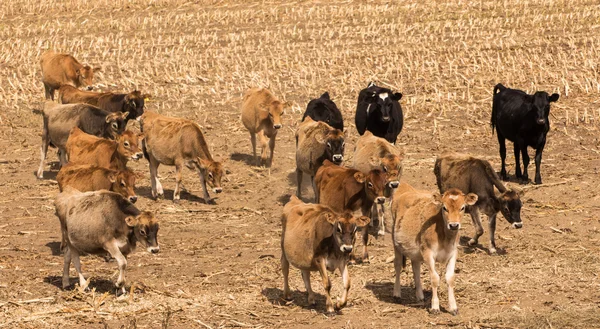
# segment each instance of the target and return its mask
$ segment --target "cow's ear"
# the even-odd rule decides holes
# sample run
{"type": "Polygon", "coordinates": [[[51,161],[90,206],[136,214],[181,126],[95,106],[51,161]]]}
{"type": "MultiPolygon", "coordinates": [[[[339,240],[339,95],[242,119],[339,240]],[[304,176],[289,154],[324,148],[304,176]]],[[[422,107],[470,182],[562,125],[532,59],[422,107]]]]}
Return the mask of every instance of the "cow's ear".
{"type": "Polygon", "coordinates": [[[76,74],[78,77],[81,76],[81,71],[82,70],[78,69],[76,70],[76,74]]]}
{"type": "Polygon", "coordinates": [[[371,221],[369,217],[365,216],[361,216],[357,218],[356,219],[356,226],[359,227],[363,227],[369,224],[370,220],[371,221]]]}
{"type": "Polygon", "coordinates": [[[371,156],[369,159],[369,164],[374,167],[378,167],[381,163],[381,159],[375,156],[371,156]]]}
{"type": "Polygon", "coordinates": [[[316,134],[315,136],[315,140],[320,144],[324,144],[328,141],[327,140],[326,136],[325,136],[321,134],[316,134]]]}
{"type": "Polygon", "coordinates": [[[111,183],[115,183],[116,181],[116,176],[117,176],[115,172],[110,172],[107,176],[108,179],[111,183]]]}
{"type": "Polygon", "coordinates": [[[126,224],[130,227],[134,227],[137,223],[138,221],[136,217],[132,216],[129,216],[125,218],[125,220],[126,224]]]}
{"type": "Polygon", "coordinates": [[[471,206],[475,204],[477,202],[478,198],[478,196],[477,195],[473,193],[470,193],[465,196],[465,202],[466,204],[471,206]]]}
{"type": "Polygon", "coordinates": [[[124,119],[129,115],[129,112],[126,112],[122,113],[121,117],[124,119]]]}
{"type": "Polygon", "coordinates": [[[391,98],[393,99],[391,100],[399,101],[402,97],[403,95],[401,93],[397,92],[398,93],[393,93],[391,98]]]}
{"type": "Polygon", "coordinates": [[[211,162],[209,160],[203,159],[199,157],[198,158],[198,163],[201,169],[206,169],[210,167],[211,162]]]}
{"type": "Polygon", "coordinates": [[[364,183],[366,179],[366,176],[361,172],[356,172],[354,175],[355,180],[359,183],[364,183]]]}
{"type": "Polygon", "coordinates": [[[554,93],[554,94],[551,95],[548,100],[550,102],[556,102],[559,98],[559,94],[554,93]]]}
{"type": "Polygon", "coordinates": [[[97,72],[102,71],[102,68],[100,67],[95,67],[94,69],[93,67],[93,72],[97,72]]]}
{"type": "Polygon", "coordinates": [[[369,82],[369,83],[367,87],[368,88],[375,86],[374,82],[373,81],[369,82]]]}
{"type": "Polygon", "coordinates": [[[326,93],[322,94],[320,98],[329,99],[330,99],[330,96],[328,92],[324,92],[326,93]]]}
{"type": "Polygon", "coordinates": [[[328,222],[333,225],[335,225],[336,221],[336,217],[334,213],[327,211],[329,212],[324,212],[322,216],[328,222]]]}
{"type": "Polygon", "coordinates": [[[440,193],[436,192],[434,193],[433,194],[433,202],[438,205],[441,205],[442,203],[442,197],[440,193]]]}
{"type": "Polygon", "coordinates": [[[145,134],[142,132],[140,133],[138,133],[137,138],[140,140],[145,138],[145,134]]]}

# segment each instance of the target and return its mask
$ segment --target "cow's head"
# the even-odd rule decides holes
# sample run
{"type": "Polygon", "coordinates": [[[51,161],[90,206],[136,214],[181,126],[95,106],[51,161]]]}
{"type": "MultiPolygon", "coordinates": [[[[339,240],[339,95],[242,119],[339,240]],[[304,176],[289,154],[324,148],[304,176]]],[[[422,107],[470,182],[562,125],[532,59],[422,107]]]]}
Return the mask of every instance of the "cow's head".
{"type": "Polygon", "coordinates": [[[458,230],[461,226],[461,220],[464,214],[466,207],[474,205],[477,201],[478,197],[475,193],[470,193],[466,195],[458,189],[452,188],[441,195],[438,193],[433,194],[435,202],[442,205],[441,213],[445,223],[445,227],[450,230],[458,230]]]}
{"type": "Polygon", "coordinates": [[[541,91],[537,91],[533,96],[533,102],[532,106],[530,110],[535,112],[535,120],[538,125],[546,125],[549,116],[550,108],[550,103],[555,102],[559,99],[559,95],[555,93],[549,96],[547,92],[541,91]]]}
{"type": "Polygon", "coordinates": [[[284,113],[285,108],[291,107],[291,103],[287,102],[282,102],[278,100],[274,100],[267,105],[269,119],[272,123],[274,129],[280,129],[282,126],[282,122],[281,117],[284,113]]]}
{"type": "Polygon", "coordinates": [[[524,193],[521,191],[517,191],[510,189],[497,196],[498,202],[500,206],[500,210],[507,221],[512,224],[512,227],[517,229],[522,228],[521,210],[522,206],[521,197],[524,193]]]}
{"type": "Polygon", "coordinates": [[[334,231],[333,235],[335,244],[335,248],[346,254],[352,253],[352,251],[357,230],[367,225],[371,221],[367,216],[354,217],[351,212],[347,211],[342,214],[337,214],[329,210],[322,212],[321,217],[334,226],[333,227],[334,231]]]}
{"type": "Polygon", "coordinates": [[[153,213],[147,211],[143,212],[136,216],[129,216],[125,218],[126,223],[129,227],[133,229],[136,239],[142,243],[146,247],[148,252],[154,253],[158,253],[160,250],[158,243],[157,235],[159,228],[158,220],[156,218],[153,213]]]}
{"type": "Polygon", "coordinates": [[[378,87],[371,83],[367,90],[368,94],[365,100],[369,105],[368,110],[368,114],[377,111],[381,112],[381,118],[382,122],[390,122],[392,117],[394,103],[397,103],[402,98],[402,94],[398,92],[394,93],[389,89],[378,87]]]}
{"type": "Polygon", "coordinates": [[[374,169],[366,174],[357,171],[354,175],[355,180],[359,183],[364,184],[364,188],[367,195],[367,199],[372,200],[379,204],[383,204],[385,201],[384,190],[387,183],[387,176],[382,170],[378,169],[374,169]]]}
{"type": "Polygon", "coordinates": [[[122,171],[113,171],[108,174],[108,178],[111,183],[111,191],[118,193],[132,203],[134,203],[138,200],[134,190],[135,186],[136,174],[129,170],[124,170],[122,171]]]}
{"type": "Polygon", "coordinates": [[[105,132],[105,136],[109,137],[116,140],[120,134],[122,134],[125,128],[125,119],[128,115],[128,112],[123,113],[121,112],[114,112],[108,114],[105,119],[106,128],[105,132]]]}
{"type": "Polygon", "coordinates": [[[372,167],[379,167],[387,176],[387,183],[390,188],[397,188],[399,185],[399,181],[402,174],[403,167],[402,166],[402,157],[392,154],[387,154],[383,157],[372,156],[369,161],[372,167]]]}
{"type": "Polygon", "coordinates": [[[144,133],[135,133],[129,130],[127,130],[117,137],[117,151],[119,155],[123,158],[134,160],[138,160],[143,157],[143,153],[140,147],[140,142],[144,137],[144,133]]]}
{"type": "Polygon", "coordinates": [[[78,78],[78,84],[88,90],[92,90],[93,88],[94,73],[102,70],[101,69],[100,67],[92,68],[90,66],[86,65],[76,70],[77,80],[78,78]]]}
{"type": "Polygon", "coordinates": [[[221,180],[224,172],[223,163],[205,159],[198,157],[197,158],[187,163],[188,168],[192,169],[195,168],[200,176],[209,186],[216,193],[222,193],[221,180]]]}
{"type": "Polygon", "coordinates": [[[331,127],[325,136],[318,134],[316,136],[316,141],[321,144],[325,144],[325,154],[327,159],[338,165],[339,165],[343,162],[343,158],[344,150],[345,146],[344,135],[343,131],[331,127]]]}
{"type": "Polygon", "coordinates": [[[147,94],[143,94],[139,91],[135,90],[125,96],[124,101],[125,102],[124,106],[124,110],[128,111],[129,113],[127,120],[139,118],[143,114],[145,106],[145,99],[151,96],[147,94]]]}

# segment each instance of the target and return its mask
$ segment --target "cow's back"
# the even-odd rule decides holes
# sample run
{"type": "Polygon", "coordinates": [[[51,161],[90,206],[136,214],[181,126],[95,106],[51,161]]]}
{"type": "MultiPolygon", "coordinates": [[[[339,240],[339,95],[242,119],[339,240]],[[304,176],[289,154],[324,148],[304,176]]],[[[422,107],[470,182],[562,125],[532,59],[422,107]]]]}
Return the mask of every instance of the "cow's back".
{"type": "Polygon", "coordinates": [[[244,125],[250,132],[258,132],[262,120],[268,118],[268,108],[263,108],[265,104],[269,104],[277,99],[271,94],[271,92],[265,88],[252,88],[244,93],[241,112],[241,118],[244,125]]]}
{"type": "Polygon", "coordinates": [[[356,209],[346,209],[346,207],[351,205],[347,204],[349,200],[363,189],[363,184],[358,183],[353,176],[358,171],[356,170],[342,167],[331,164],[320,166],[315,177],[315,184],[319,190],[319,202],[330,207],[337,212],[341,212],[345,210],[358,210],[356,209]]]}
{"type": "Polygon", "coordinates": [[[99,98],[103,95],[108,93],[99,93],[87,91],[80,90],[70,85],[62,85],[58,90],[58,102],[62,104],[66,104],[83,103],[96,106],[100,108],[99,103],[99,98]]]}
{"type": "Polygon", "coordinates": [[[76,71],[83,67],[72,55],[58,53],[50,50],[44,53],[43,53],[40,59],[40,63],[42,72],[42,81],[47,84],[57,89],[64,84],[70,84],[77,88],[78,84],[76,71]]]}
{"type": "Polygon", "coordinates": [[[331,128],[330,126],[323,122],[317,121],[313,121],[312,118],[308,118],[301,123],[298,129],[297,136],[296,164],[298,169],[315,176],[317,168],[312,168],[309,166],[316,164],[318,158],[319,158],[324,154],[326,145],[318,142],[317,137],[318,135],[321,139],[325,139],[328,132],[331,128]]]}
{"type": "Polygon", "coordinates": [[[146,152],[150,154],[161,163],[167,165],[175,165],[176,161],[184,159],[191,159],[200,156],[206,156],[210,159],[210,154],[202,133],[198,125],[191,121],[184,119],[167,117],[150,112],[145,112],[142,116],[142,125],[145,138],[144,144],[146,152]]]}
{"type": "Polygon", "coordinates": [[[47,125],[50,140],[56,147],[63,148],[65,147],[70,132],[72,128],[79,126],[80,118],[86,109],[79,104],[71,104],[63,105],[48,101],[45,105],[43,112],[44,120],[47,125]]]}
{"type": "Polygon", "coordinates": [[[366,131],[357,141],[353,161],[353,168],[357,169],[364,173],[366,173],[373,169],[379,168],[379,166],[373,164],[372,158],[382,158],[389,154],[400,156],[400,152],[384,139],[373,135],[370,131],[366,131]]]}
{"type": "Polygon", "coordinates": [[[101,167],[107,168],[111,167],[111,162],[113,154],[116,152],[118,146],[116,141],[114,141],[88,134],[79,129],[73,129],[68,139],[66,148],[70,163],[84,165],[95,165],[101,167]]]}
{"type": "Polygon", "coordinates": [[[70,163],[61,168],[57,175],[56,179],[58,183],[61,193],[65,187],[69,186],[83,192],[100,190],[103,189],[110,190],[112,184],[108,178],[108,175],[112,173],[116,175],[117,172],[106,168],[87,165],[78,165],[70,163]]]}
{"type": "Polygon", "coordinates": [[[448,153],[437,158],[434,168],[434,172],[440,192],[443,193],[452,188],[457,188],[466,194],[471,193],[477,194],[479,198],[478,202],[481,202],[494,196],[494,186],[497,185],[498,189],[503,192],[505,189],[491,166],[487,161],[462,154],[454,153],[448,153]]]}

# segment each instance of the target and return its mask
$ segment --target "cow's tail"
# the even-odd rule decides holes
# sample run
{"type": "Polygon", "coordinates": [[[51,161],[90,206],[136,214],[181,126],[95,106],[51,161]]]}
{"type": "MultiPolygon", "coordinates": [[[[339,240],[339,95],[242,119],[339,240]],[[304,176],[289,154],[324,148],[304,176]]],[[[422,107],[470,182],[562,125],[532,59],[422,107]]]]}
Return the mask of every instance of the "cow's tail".
{"type": "Polygon", "coordinates": [[[498,190],[502,193],[506,192],[508,190],[507,189],[501,181],[499,177],[488,161],[482,160],[483,165],[486,173],[489,179],[498,190]]]}
{"type": "MultiPolygon", "coordinates": [[[[493,101],[492,112],[491,117],[491,121],[490,121],[492,129],[492,134],[493,136],[496,124],[497,107],[497,103],[493,101]]],[[[500,83],[498,83],[494,88],[493,95],[493,99],[495,95],[507,89],[507,88],[500,83]]]]}

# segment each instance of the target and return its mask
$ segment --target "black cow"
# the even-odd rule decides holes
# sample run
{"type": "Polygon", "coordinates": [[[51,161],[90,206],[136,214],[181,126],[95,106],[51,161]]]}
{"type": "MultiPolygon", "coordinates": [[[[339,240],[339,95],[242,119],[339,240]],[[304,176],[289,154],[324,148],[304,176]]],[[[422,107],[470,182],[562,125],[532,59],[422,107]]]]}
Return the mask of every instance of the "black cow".
{"type": "Polygon", "coordinates": [[[321,121],[326,123],[332,127],[343,131],[343,119],[342,115],[340,111],[336,105],[330,98],[330,97],[327,91],[319,98],[313,99],[308,103],[307,108],[303,116],[302,121],[308,116],[312,118],[315,121],[321,121]]]}
{"type": "Polygon", "coordinates": [[[559,95],[555,93],[550,96],[547,92],[539,91],[532,95],[527,94],[520,90],[507,88],[501,84],[497,84],[494,88],[493,103],[491,122],[492,129],[496,130],[499,144],[502,164],[500,175],[504,180],[508,179],[505,167],[506,150],[505,139],[512,141],[514,145],[514,150],[516,170],[516,177],[528,181],[527,167],[530,159],[527,152],[527,145],[536,149],[535,162],[536,166],[535,183],[541,184],[540,166],[547,133],[550,127],[549,120],[550,103],[559,100],[559,95]],[[523,158],[523,173],[521,172],[519,156],[520,151],[523,158]]]}
{"type": "Polygon", "coordinates": [[[372,81],[368,86],[359,93],[355,122],[359,134],[363,135],[366,130],[370,131],[376,136],[384,138],[391,143],[395,143],[400,132],[403,126],[403,113],[399,101],[402,97],[402,93],[394,93],[389,89],[376,86],[372,81]]]}

